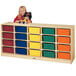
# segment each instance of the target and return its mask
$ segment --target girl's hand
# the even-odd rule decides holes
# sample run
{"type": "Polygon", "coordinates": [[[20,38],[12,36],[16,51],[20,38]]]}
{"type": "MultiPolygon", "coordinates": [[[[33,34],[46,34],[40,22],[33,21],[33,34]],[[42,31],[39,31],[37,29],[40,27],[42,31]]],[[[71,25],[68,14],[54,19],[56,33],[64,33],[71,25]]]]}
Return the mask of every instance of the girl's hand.
{"type": "Polygon", "coordinates": [[[16,20],[15,23],[19,23],[19,20],[16,20]]]}
{"type": "Polygon", "coordinates": [[[32,23],[32,21],[30,20],[28,20],[28,23],[32,23]]]}
{"type": "Polygon", "coordinates": [[[16,22],[14,23],[24,22],[21,20],[16,20],[16,22]]]}
{"type": "Polygon", "coordinates": [[[23,22],[23,20],[18,20],[21,22],[23,22]]]}
{"type": "Polygon", "coordinates": [[[28,16],[27,18],[26,16],[25,19],[29,20],[28,16]]]}

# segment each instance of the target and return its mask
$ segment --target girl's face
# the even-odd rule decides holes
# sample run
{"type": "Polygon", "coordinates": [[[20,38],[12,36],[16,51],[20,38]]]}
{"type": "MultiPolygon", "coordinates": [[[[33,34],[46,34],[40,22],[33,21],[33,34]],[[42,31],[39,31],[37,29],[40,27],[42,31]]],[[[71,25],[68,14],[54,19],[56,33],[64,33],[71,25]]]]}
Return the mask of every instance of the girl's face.
{"type": "Polygon", "coordinates": [[[25,13],[26,12],[24,8],[20,8],[19,10],[19,14],[23,16],[25,13]]]}

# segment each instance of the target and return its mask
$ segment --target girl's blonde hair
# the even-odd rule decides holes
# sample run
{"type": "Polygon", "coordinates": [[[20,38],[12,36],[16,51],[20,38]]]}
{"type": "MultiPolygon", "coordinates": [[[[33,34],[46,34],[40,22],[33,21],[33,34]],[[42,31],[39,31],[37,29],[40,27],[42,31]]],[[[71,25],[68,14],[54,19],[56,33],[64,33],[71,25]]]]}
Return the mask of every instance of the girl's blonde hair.
{"type": "MultiPolygon", "coordinates": [[[[22,8],[27,12],[26,7],[24,6],[20,6],[19,9],[19,11],[21,7],[22,8]]],[[[19,16],[22,16],[20,14],[19,12],[19,16]]]]}

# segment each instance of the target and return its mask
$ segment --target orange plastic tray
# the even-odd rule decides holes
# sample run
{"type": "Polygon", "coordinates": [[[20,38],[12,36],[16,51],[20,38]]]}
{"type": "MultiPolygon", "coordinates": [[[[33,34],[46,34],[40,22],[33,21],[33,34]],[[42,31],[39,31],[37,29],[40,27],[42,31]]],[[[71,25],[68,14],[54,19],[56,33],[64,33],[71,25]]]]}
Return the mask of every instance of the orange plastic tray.
{"type": "Polygon", "coordinates": [[[64,53],[58,52],[58,58],[61,59],[70,59],[70,53],[64,53]]]}
{"type": "Polygon", "coordinates": [[[64,35],[69,36],[70,34],[70,29],[57,29],[57,34],[60,35],[64,35]]]}
{"type": "Polygon", "coordinates": [[[59,37],[58,35],[57,40],[57,42],[60,43],[65,43],[69,44],[70,42],[70,37],[59,37]]]}
{"type": "Polygon", "coordinates": [[[63,45],[59,44],[57,45],[58,51],[70,51],[70,45],[63,45]]]}

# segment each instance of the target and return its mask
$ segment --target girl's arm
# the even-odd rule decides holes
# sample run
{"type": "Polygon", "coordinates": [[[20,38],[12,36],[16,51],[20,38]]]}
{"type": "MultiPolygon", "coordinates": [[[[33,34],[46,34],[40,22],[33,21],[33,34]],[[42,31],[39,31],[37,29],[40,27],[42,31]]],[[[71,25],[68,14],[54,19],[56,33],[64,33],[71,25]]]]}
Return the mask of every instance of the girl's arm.
{"type": "Polygon", "coordinates": [[[14,21],[15,23],[18,17],[17,15],[16,18],[15,17],[14,21]]]}

